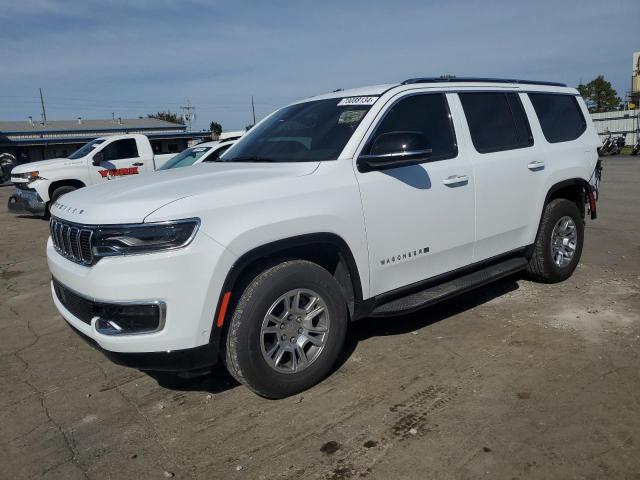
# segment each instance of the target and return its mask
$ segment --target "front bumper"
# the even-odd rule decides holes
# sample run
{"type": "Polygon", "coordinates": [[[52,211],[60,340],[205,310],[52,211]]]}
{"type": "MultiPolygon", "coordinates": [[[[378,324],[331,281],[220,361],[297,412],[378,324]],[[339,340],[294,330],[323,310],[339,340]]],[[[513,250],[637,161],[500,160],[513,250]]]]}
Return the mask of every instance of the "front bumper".
{"type": "Polygon", "coordinates": [[[10,213],[19,214],[36,215],[43,216],[46,212],[46,204],[35,190],[25,190],[16,188],[14,192],[9,198],[7,206],[10,213]]]}
{"type": "Polygon", "coordinates": [[[50,238],[47,244],[47,256],[50,271],[57,282],[87,299],[100,303],[162,302],[166,307],[162,328],[157,331],[146,333],[117,335],[101,333],[97,327],[97,318],[90,321],[75,309],[77,316],[70,311],[57,296],[52,281],[52,298],[59,312],[68,323],[115,362],[146,370],[191,370],[216,363],[220,329],[214,327],[214,317],[225,276],[235,259],[231,253],[202,232],[198,232],[192,243],[184,249],[150,254],[103,258],[90,267],[74,263],[55,251],[50,238]]]}

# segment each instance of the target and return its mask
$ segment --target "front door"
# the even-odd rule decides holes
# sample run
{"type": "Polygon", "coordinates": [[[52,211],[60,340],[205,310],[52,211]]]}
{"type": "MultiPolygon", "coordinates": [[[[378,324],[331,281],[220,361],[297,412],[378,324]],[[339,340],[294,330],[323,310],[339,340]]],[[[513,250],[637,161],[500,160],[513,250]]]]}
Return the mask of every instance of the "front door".
{"type": "Polygon", "coordinates": [[[371,290],[372,295],[378,295],[471,264],[475,236],[474,201],[474,178],[471,164],[458,150],[455,127],[457,120],[451,115],[447,95],[440,93],[412,93],[390,102],[390,107],[382,111],[361,154],[368,154],[379,135],[400,132],[423,135],[432,152],[427,163],[378,171],[361,172],[356,169],[356,175],[359,183],[364,213],[369,251],[371,290]]]}
{"type": "Polygon", "coordinates": [[[135,138],[128,138],[113,141],[102,147],[98,152],[94,153],[94,159],[97,154],[101,154],[100,162],[97,166],[89,162],[89,177],[92,184],[98,183],[141,173],[144,165],[140,157],[135,138]]]}

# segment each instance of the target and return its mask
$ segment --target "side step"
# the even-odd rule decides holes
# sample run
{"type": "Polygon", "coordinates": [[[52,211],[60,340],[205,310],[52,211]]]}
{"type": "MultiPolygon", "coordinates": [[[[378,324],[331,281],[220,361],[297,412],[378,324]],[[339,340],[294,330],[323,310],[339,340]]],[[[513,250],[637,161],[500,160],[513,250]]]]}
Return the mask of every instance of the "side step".
{"type": "Polygon", "coordinates": [[[398,299],[390,301],[376,307],[372,312],[371,316],[387,316],[407,313],[439,302],[489,283],[495,280],[520,271],[526,268],[528,261],[522,257],[509,259],[461,276],[398,299]]]}

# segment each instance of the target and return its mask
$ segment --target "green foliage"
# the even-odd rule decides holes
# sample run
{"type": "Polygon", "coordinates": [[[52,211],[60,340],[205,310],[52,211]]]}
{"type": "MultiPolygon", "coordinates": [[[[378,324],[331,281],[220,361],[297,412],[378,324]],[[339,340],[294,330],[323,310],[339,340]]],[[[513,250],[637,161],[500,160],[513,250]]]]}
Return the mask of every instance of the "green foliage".
{"type": "Polygon", "coordinates": [[[179,124],[183,124],[182,120],[177,114],[168,110],[166,111],[160,111],[154,114],[147,115],[147,118],[153,118],[170,122],[179,124]]]}
{"type": "Polygon", "coordinates": [[[216,121],[212,121],[210,124],[210,130],[215,138],[219,137],[222,132],[222,125],[216,121]]]}
{"type": "Polygon", "coordinates": [[[590,112],[594,113],[601,112],[605,112],[615,110],[619,107],[621,100],[618,96],[616,91],[612,86],[610,82],[606,80],[603,75],[600,75],[585,85],[581,84],[576,87],[585,101],[590,112]]]}

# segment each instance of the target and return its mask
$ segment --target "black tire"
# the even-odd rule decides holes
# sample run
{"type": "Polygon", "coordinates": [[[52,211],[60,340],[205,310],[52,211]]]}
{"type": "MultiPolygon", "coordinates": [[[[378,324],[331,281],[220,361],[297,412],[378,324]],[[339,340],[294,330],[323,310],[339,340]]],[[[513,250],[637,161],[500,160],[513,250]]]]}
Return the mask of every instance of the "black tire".
{"type": "Polygon", "coordinates": [[[545,283],[555,283],[560,282],[570,277],[579,263],[584,241],[584,220],[576,203],[568,199],[561,198],[553,200],[546,205],[534,247],[534,251],[527,268],[528,275],[533,280],[545,283]],[[560,267],[554,260],[552,254],[552,236],[555,225],[565,216],[571,218],[574,222],[577,236],[575,250],[568,264],[560,267]]]}
{"type": "Polygon", "coordinates": [[[227,329],[224,345],[224,360],[228,370],[233,377],[259,395],[269,398],[283,398],[307,389],[319,382],[327,375],[336,362],[342,349],[346,335],[348,316],[345,300],[336,281],[330,273],[315,263],[303,260],[289,260],[269,268],[258,274],[244,290],[236,306],[227,329]],[[294,289],[308,289],[319,294],[326,305],[330,322],[324,346],[315,359],[301,371],[293,373],[282,373],[267,363],[263,355],[261,345],[261,331],[263,319],[274,302],[281,296],[294,289]]]}
{"type": "Polygon", "coordinates": [[[76,190],[76,188],[72,186],[63,186],[56,188],[52,193],[50,200],[50,204],[53,204],[58,198],[64,194],[69,193],[76,190]]]}
{"type": "Polygon", "coordinates": [[[56,201],[62,195],[76,190],[76,188],[72,186],[62,186],[55,189],[52,193],[49,201],[46,206],[46,210],[44,214],[44,218],[47,219],[50,217],[50,208],[56,201]]]}

